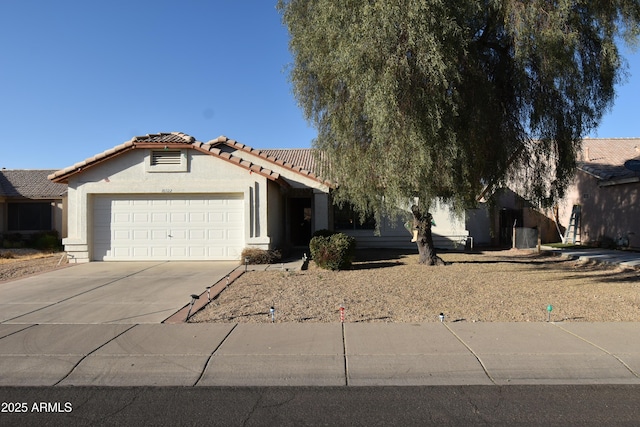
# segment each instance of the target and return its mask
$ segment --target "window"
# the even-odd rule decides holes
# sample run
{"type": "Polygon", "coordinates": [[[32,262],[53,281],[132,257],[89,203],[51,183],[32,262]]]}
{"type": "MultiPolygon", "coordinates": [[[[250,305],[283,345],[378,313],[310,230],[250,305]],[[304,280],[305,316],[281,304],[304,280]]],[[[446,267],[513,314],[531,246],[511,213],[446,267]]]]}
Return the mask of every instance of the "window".
{"type": "Polygon", "coordinates": [[[375,218],[371,215],[367,216],[362,224],[360,221],[360,214],[354,210],[352,206],[348,205],[345,205],[341,208],[334,205],[334,230],[375,230],[375,218]]]}
{"type": "Polygon", "coordinates": [[[50,202],[44,203],[8,203],[8,231],[47,231],[52,229],[52,211],[50,202]]]}

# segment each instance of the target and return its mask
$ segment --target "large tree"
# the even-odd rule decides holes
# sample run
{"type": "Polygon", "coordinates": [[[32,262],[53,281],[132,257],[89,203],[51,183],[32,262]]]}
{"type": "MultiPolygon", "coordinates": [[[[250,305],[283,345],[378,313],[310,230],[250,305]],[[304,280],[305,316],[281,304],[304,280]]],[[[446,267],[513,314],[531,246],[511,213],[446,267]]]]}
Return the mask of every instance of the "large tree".
{"type": "Polygon", "coordinates": [[[561,196],[572,176],[582,137],[595,127],[614,99],[614,87],[625,74],[617,43],[622,37],[631,42],[638,38],[640,18],[640,0],[625,0],[280,0],[278,5],[290,34],[290,47],[294,60],[290,76],[295,94],[305,114],[319,132],[314,144],[327,157],[329,166],[323,174],[338,186],[333,196],[338,204],[347,201],[363,214],[388,210],[393,206],[407,205],[409,198],[418,197],[424,216],[434,200],[443,199],[459,210],[474,204],[486,186],[497,186],[515,177],[530,201],[547,206],[561,196]]]}

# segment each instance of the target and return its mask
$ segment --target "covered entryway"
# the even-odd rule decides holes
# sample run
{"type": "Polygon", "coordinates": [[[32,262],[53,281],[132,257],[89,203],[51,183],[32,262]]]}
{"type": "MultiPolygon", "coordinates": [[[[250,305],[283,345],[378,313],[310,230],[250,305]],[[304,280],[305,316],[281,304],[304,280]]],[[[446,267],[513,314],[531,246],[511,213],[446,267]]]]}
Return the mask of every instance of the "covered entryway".
{"type": "Polygon", "coordinates": [[[244,203],[243,194],[220,194],[114,195],[95,195],[93,202],[93,239],[91,260],[103,261],[154,260],[238,260],[244,245],[244,203]]]}

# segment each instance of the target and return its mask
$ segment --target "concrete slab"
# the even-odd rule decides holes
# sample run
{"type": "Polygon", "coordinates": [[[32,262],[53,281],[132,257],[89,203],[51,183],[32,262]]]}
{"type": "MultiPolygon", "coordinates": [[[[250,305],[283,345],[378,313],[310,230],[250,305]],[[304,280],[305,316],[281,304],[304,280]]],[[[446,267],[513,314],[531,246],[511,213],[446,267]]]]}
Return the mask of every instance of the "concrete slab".
{"type": "Polygon", "coordinates": [[[320,355],[316,356],[308,354],[302,355],[281,354],[263,355],[233,355],[223,356],[215,354],[212,358],[197,386],[346,386],[344,363],[344,357],[340,355],[320,355]]]}
{"type": "Polygon", "coordinates": [[[640,336],[640,323],[634,322],[607,322],[605,323],[562,323],[556,324],[557,327],[576,335],[588,342],[600,347],[605,351],[610,353],[620,360],[636,377],[640,378],[640,340],[636,339],[640,336]]]}
{"type": "Polygon", "coordinates": [[[390,324],[345,324],[345,342],[347,366],[348,385],[364,386],[397,385],[490,384],[492,383],[473,354],[443,325],[439,323],[413,324],[390,324]]]}
{"type": "Polygon", "coordinates": [[[479,323],[469,324],[460,323],[448,325],[472,350],[478,357],[493,380],[498,384],[562,384],[609,383],[614,384],[635,383],[637,378],[616,359],[600,349],[564,331],[550,323],[479,323]]]}
{"type": "MultiPolygon", "coordinates": [[[[37,304],[29,303],[14,303],[12,304],[0,304],[0,322],[11,322],[16,319],[26,314],[37,311],[52,304],[49,303],[41,303],[37,304]]],[[[17,323],[30,324],[27,322],[15,322],[17,323]]]]}
{"type": "Polygon", "coordinates": [[[201,355],[210,356],[236,325],[230,324],[203,324],[169,324],[137,325],[100,348],[93,354],[97,356],[116,355],[125,355],[129,356],[138,355],[156,356],[181,355],[201,355]]]}
{"type": "Polygon", "coordinates": [[[277,324],[238,324],[232,333],[216,353],[216,355],[262,355],[266,356],[281,355],[343,355],[342,329],[340,324],[331,323],[319,324],[275,323],[277,324]]]}
{"type": "Polygon", "coordinates": [[[487,370],[498,385],[516,384],[640,384],[640,380],[614,358],[604,354],[481,354],[481,358],[487,370]]]}
{"type": "Polygon", "coordinates": [[[640,378],[640,354],[636,353],[626,353],[616,353],[615,355],[632,373],[632,374],[638,378],[640,378]]]}
{"type": "Polygon", "coordinates": [[[192,355],[141,355],[135,356],[89,355],[59,384],[63,386],[193,386],[199,378],[209,356],[205,355],[196,356],[192,355]]]}
{"type": "Polygon", "coordinates": [[[12,355],[17,356],[26,355],[85,355],[95,350],[126,330],[130,325],[81,325],[36,325],[0,339],[0,355],[12,355]]]}
{"type": "Polygon", "coordinates": [[[171,325],[155,324],[153,325],[137,325],[100,348],[83,360],[60,385],[87,386],[193,386],[201,375],[208,359],[233,328],[234,324],[177,324],[171,325]]]}
{"type": "Polygon", "coordinates": [[[174,312],[178,308],[175,303],[150,303],[146,304],[136,303],[105,303],[97,302],[80,304],[76,301],[67,301],[52,305],[22,316],[12,319],[11,323],[67,324],[94,324],[105,323],[124,324],[159,323],[174,312]]]}
{"type": "Polygon", "coordinates": [[[33,326],[34,325],[26,325],[6,324],[0,324],[0,339],[7,336],[33,326]]]}
{"type": "Polygon", "coordinates": [[[576,322],[566,322],[564,323],[554,323],[556,327],[574,334],[585,340],[605,349],[613,354],[628,353],[633,353],[640,354],[640,323],[636,322],[596,322],[592,323],[576,322]]]}
{"type": "Polygon", "coordinates": [[[443,354],[395,355],[375,355],[347,356],[347,369],[348,385],[353,386],[414,386],[447,385],[493,385],[492,381],[488,377],[477,360],[471,353],[463,354],[441,353],[443,354]]]}
{"type": "Polygon", "coordinates": [[[239,324],[212,357],[198,385],[250,385],[254,386],[287,385],[345,385],[345,380],[342,329],[340,324],[239,324]]]}
{"type": "Polygon", "coordinates": [[[543,322],[535,323],[526,323],[522,322],[506,323],[495,322],[487,323],[483,322],[473,323],[457,322],[459,323],[447,323],[448,327],[468,346],[477,354],[600,354],[601,350],[561,330],[550,323],[543,322]]]}
{"type": "Polygon", "coordinates": [[[65,277],[49,278],[48,275],[54,273],[47,273],[40,275],[31,277],[10,282],[0,285],[0,297],[3,303],[54,303],[69,298],[73,297],[113,282],[114,278],[106,278],[98,276],[94,277],[65,277]],[[46,281],[43,276],[47,276],[46,281]]]}
{"type": "Polygon", "coordinates": [[[386,324],[376,323],[344,323],[346,352],[348,356],[357,355],[411,355],[452,353],[469,354],[468,349],[445,327],[441,323],[407,324],[390,323],[386,324]]]}
{"type": "Polygon", "coordinates": [[[48,356],[42,355],[0,355],[0,386],[52,386],[65,377],[84,356],[79,355],[52,355],[48,356]]]}
{"type": "Polygon", "coordinates": [[[16,305],[6,305],[7,310],[0,315],[1,321],[15,323],[159,323],[188,303],[192,294],[200,294],[207,287],[228,274],[238,266],[236,262],[93,262],[62,269],[0,285],[0,300],[3,304],[12,303],[16,305]]]}

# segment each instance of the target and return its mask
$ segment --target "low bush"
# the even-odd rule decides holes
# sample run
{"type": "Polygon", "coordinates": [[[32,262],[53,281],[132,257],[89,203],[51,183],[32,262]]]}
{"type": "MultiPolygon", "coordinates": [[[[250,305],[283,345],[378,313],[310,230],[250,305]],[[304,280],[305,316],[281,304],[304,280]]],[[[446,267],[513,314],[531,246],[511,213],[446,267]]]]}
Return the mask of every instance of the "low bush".
{"type": "Polygon", "coordinates": [[[329,237],[337,233],[335,231],[331,231],[327,229],[319,229],[321,230],[317,230],[313,233],[312,238],[315,237],[319,236],[324,237],[329,237]]]}
{"type": "Polygon", "coordinates": [[[241,258],[241,263],[245,263],[246,261],[250,264],[271,264],[278,261],[282,258],[280,251],[276,250],[268,250],[253,248],[246,248],[242,251],[241,258]]]}
{"type": "Polygon", "coordinates": [[[22,235],[19,233],[11,233],[5,235],[2,241],[2,247],[6,249],[17,249],[25,247],[25,242],[22,235]]]}
{"type": "Polygon", "coordinates": [[[62,250],[62,244],[57,231],[53,230],[52,231],[36,233],[30,236],[28,246],[35,249],[57,251],[62,250]]]}
{"type": "Polygon", "coordinates": [[[350,267],[355,253],[355,238],[342,233],[336,233],[329,236],[318,235],[312,238],[309,245],[312,258],[317,265],[322,268],[332,270],[342,270],[350,267]]]}

